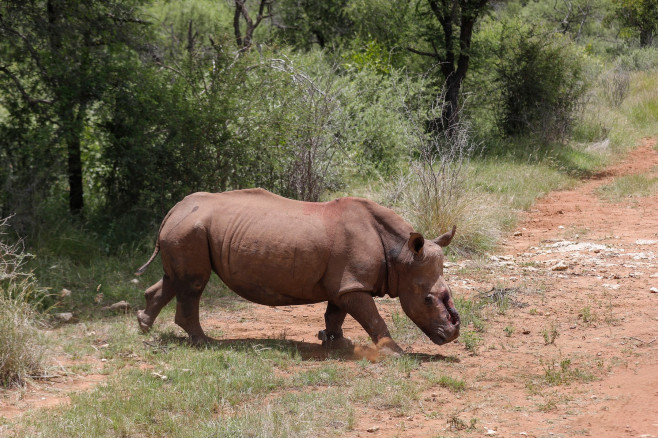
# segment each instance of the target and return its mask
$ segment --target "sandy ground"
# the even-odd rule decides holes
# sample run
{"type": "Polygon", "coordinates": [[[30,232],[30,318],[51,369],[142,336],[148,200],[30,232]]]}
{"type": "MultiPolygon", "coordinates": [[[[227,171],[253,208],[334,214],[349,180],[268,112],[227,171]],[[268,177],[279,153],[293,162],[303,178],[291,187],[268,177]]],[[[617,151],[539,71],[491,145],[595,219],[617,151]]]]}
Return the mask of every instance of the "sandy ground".
{"type": "MultiPolygon", "coordinates": [[[[392,412],[365,408],[357,411],[357,424],[349,436],[500,436],[558,437],[563,436],[622,437],[658,437],[658,294],[650,291],[658,286],[658,196],[631,198],[615,204],[601,200],[594,191],[621,175],[636,174],[658,176],[658,152],[654,149],[655,141],[647,139],[624,160],[571,190],[551,193],[524,214],[516,232],[509,237],[499,252],[483,262],[463,260],[448,265],[446,277],[456,296],[471,298],[496,288],[507,293],[509,307],[503,312],[489,311],[478,355],[471,354],[460,341],[439,347],[424,340],[403,347],[423,360],[445,361],[447,373],[466,380],[468,389],[457,395],[442,388],[431,388],[423,392],[416,414],[400,418],[392,412]],[[474,430],[461,430],[455,420],[451,424],[446,418],[459,418],[466,426],[472,418],[478,419],[474,430]],[[565,378],[563,384],[546,385],[547,370],[565,378]],[[434,407],[440,407],[441,416],[426,415],[434,407]]],[[[315,335],[323,326],[324,304],[280,308],[249,306],[243,310],[227,312],[210,307],[202,308],[202,324],[209,334],[221,332],[223,341],[280,337],[295,342],[304,359],[322,360],[326,355],[315,335]]],[[[68,402],[68,392],[87,389],[102,379],[100,375],[73,377],[37,384],[0,400],[0,416],[12,418],[28,409],[68,402]]],[[[368,345],[364,330],[348,316],[344,327],[346,335],[361,345],[368,345]]],[[[400,311],[398,301],[382,299],[377,304],[389,321],[391,312],[400,311]]],[[[368,354],[368,347],[360,347],[360,352],[368,354]]]]}

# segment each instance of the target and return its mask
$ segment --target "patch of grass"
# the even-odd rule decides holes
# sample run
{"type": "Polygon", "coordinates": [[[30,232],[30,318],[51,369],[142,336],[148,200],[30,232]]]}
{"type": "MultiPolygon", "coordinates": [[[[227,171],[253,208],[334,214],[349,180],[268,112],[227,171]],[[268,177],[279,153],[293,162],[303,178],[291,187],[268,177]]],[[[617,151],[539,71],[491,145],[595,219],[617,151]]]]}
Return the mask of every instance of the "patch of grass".
{"type": "Polygon", "coordinates": [[[582,321],[582,322],[586,324],[590,324],[594,322],[598,319],[596,315],[592,312],[591,308],[592,307],[588,305],[583,307],[579,313],[579,317],[582,321]]]}
{"type": "Polygon", "coordinates": [[[471,418],[468,424],[458,416],[458,412],[450,416],[447,421],[450,430],[460,431],[465,430],[475,430],[478,422],[477,418],[471,418]]]}
{"type": "Polygon", "coordinates": [[[626,198],[651,196],[658,193],[658,177],[648,177],[645,175],[639,175],[635,174],[620,177],[615,179],[612,183],[598,188],[597,193],[600,197],[611,202],[618,202],[626,198]]]}
{"type": "Polygon", "coordinates": [[[341,385],[347,381],[348,377],[346,374],[347,370],[334,364],[328,364],[328,365],[302,372],[294,377],[294,382],[299,385],[304,386],[337,386],[341,385]]]}
{"type": "Polygon", "coordinates": [[[549,328],[544,328],[542,331],[542,335],[544,339],[545,345],[554,345],[556,340],[559,335],[559,332],[556,323],[552,323],[549,328]]]}
{"type": "Polygon", "coordinates": [[[555,361],[542,362],[544,373],[542,380],[543,383],[551,386],[567,385],[574,381],[583,382],[589,382],[594,380],[595,376],[589,372],[572,366],[571,358],[560,359],[559,363],[555,361]]]}
{"type": "MultiPolygon", "coordinates": [[[[295,352],[276,345],[229,345],[194,348],[171,341],[153,352],[137,351],[151,366],[143,371],[134,367],[115,370],[106,384],[86,393],[75,395],[70,406],[56,409],[56,414],[45,416],[38,413],[27,415],[15,435],[53,437],[78,436],[131,436],[137,432],[146,436],[229,436],[247,431],[255,436],[319,436],[335,429],[347,430],[354,425],[354,414],[345,390],[331,387],[341,382],[346,371],[337,364],[330,364],[290,377],[282,377],[276,368],[280,359],[288,363],[298,361],[295,352]],[[327,388],[311,392],[280,392],[301,385],[327,388]],[[166,380],[156,376],[153,372],[166,376],[166,380]]],[[[383,406],[406,407],[411,382],[395,381],[393,391],[386,389],[390,382],[382,377],[379,403],[383,406]]]]}
{"type": "Polygon", "coordinates": [[[442,375],[435,383],[440,386],[448,389],[454,392],[461,392],[465,391],[466,387],[466,382],[463,380],[454,378],[446,375],[442,375]]]}
{"type": "Polygon", "coordinates": [[[505,334],[506,337],[511,337],[515,330],[514,326],[508,325],[503,330],[505,334]]]}
{"type": "Polygon", "coordinates": [[[479,300],[471,300],[460,297],[456,297],[454,300],[455,306],[460,316],[461,323],[461,327],[465,328],[472,325],[475,330],[481,332],[485,331],[485,327],[483,313],[483,308],[485,303],[479,300]]]}
{"type": "Polygon", "coordinates": [[[354,402],[362,403],[379,410],[394,410],[396,415],[401,416],[410,414],[413,402],[419,399],[419,387],[414,381],[407,378],[406,376],[386,375],[363,379],[356,380],[350,391],[349,399],[354,402]]]}
{"type": "Polygon", "coordinates": [[[479,347],[483,341],[481,337],[478,333],[468,330],[460,336],[460,339],[463,343],[466,349],[473,355],[477,355],[479,347]]]}
{"type": "Polygon", "coordinates": [[[419,340],[423,339],[423,340],[427,339],[426,335],[402,312],[396,310],[391,313],[392,322],[391,333],[393,338],[402,343],[411,344],[419,340]]]}

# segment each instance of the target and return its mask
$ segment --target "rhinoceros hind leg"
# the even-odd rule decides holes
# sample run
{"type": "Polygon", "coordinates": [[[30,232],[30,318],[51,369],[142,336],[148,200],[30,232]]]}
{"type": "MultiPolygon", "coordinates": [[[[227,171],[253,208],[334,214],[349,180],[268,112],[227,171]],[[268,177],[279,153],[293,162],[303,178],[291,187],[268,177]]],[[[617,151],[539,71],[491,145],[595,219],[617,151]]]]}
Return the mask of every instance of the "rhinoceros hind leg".
{"type": "Polygon", "coordinates": [[[349,348],[353,346],[352,342],[343,336],[342,325],[347,314],[347,312],[329,301],[325,315],[326,330],[321,330],[318,334],[318,339],[322,340],[322,345],[327,348],[334,349],[340,349],[349,348]]]}
{"type": "Polygon", "coordinates": [[[185,330],[193,343],[201,343],[210,339],[205,334],[200,324],[199,317],[199,304],[201,296],[201,292],[194,294],[184,294],[178,293],[177,298],[177,304],[175,316],[175,323],[185,330]]]}
{"type": "Polygon", "coordinates": [[[137,319],[141,330],[145,333],[149,331],[158,315],[163,307],[170,302],[175,295],[175,291],[167,277],[163,277],[163,278],[147,289],[145,293],[146,305],[146,309],[137,311],[137,319]]]}

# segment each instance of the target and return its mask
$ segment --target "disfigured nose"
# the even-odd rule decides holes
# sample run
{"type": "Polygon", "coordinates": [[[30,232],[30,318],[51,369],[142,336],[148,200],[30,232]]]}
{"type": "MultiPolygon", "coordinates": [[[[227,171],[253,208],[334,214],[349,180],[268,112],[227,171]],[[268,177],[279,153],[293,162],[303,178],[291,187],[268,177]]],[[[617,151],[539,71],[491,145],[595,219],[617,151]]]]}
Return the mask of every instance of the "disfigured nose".
{"type": "Polygon", "coordinates": [[[460,317],[458,312],[455,307],[449,290],[448,289],[444,295],[443,294],[444,298],[443,302],[448,315],[447,316],[447,321],[453,326],[458,329],[460,325],[460,317]]]}

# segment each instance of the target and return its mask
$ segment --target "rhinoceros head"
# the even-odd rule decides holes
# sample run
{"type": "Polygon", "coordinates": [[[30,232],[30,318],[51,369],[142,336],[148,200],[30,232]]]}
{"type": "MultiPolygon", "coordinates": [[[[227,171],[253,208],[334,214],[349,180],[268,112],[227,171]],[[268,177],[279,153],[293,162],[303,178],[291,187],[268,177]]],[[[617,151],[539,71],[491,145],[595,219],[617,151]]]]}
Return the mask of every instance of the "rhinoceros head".
{"type": "Polygon", "coordinates": [[[450,289],[444,279],[443,274],[443,261],[444,257],[442,249],[450,243],[457,228],[453,227],[452,231],[445,234],[434,240],[425,240],[420,233],[411,233],[405,252],[404,261],[399,267],[398,294],[402,308],[412,321],[435,343],[441,345],[452,341],[458,337],[460,326],[460,319],[452,298],[450,289]]]}

